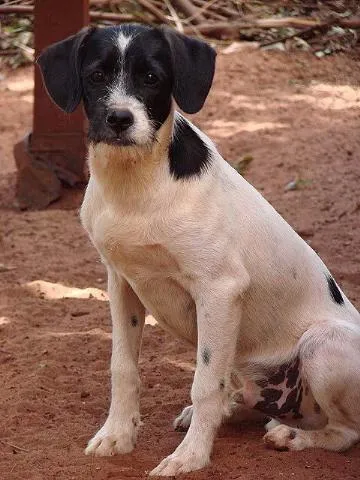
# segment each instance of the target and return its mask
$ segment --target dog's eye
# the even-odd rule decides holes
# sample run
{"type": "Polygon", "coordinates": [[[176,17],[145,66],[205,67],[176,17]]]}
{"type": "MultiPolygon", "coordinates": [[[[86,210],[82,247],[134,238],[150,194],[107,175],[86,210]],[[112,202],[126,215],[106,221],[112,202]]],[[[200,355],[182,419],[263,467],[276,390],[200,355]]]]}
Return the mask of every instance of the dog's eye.
{"type": "Polygon", "coordinates": [[[95,83],[100,83],[104,81],[105,79],[105,78],[104,74],[100,71],[95,71],[90,75],[90,79],[95,83]]]}
{"type": "Polygon", "coordinates": [[[147,72],[149,73],[146,73],[144,80],[145,85],[153,86],[153,85],[157,84],[159,80],[157,76],[153,73],[151,72],[147,72]]]}

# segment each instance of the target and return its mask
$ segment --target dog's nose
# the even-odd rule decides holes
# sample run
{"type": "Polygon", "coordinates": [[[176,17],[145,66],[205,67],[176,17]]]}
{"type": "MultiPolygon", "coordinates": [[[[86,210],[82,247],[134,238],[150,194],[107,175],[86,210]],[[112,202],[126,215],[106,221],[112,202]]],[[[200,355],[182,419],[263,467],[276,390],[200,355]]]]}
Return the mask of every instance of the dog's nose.
{"type": "Polygon", "coordinates": [[[107,116],[106,121],[109,126],[117,133],[127,130],[134,122],[134,118],[132,113],[128,110],[112,110],[107,116]]]}

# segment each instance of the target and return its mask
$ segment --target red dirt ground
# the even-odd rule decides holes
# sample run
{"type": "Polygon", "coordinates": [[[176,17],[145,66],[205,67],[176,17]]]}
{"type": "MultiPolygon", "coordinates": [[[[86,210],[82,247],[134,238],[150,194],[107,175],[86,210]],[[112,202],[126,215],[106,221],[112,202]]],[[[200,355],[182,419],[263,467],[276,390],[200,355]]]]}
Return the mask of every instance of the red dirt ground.
{"type": "MultiPolygon", "coordinates": [[[[95,298],[49,298],[44,294],[38,295],[24,286],[30,282],[40,280],[54,283],[58,293],[61,285],[83,289],[87,287],[107,288],[104,269],[79,223],[78,210],[81,194],[68,196],[44,212],[18,212],[15,207],[13,193],[15,177],[11,145],[27,132],[31,125],[31,68],[12,72],[7,72],[1,81],[0,150],[0,316],[0,359],[2,382],[0,397],[2,411],[0,425],[0,478],[5,480],[76,479],[143,479],[154,466],[177,446],[184,435],[172,430],[172,420],[189,401],[194,352],[156,327],[147,325],[140,365],[143,384],[141,405],[144,423],[136,450],[128,455],[109,458],[90,458],[83,455],[84,446],[105,419],[109,402],[110,321],[108,304],[95,298]]],[[[307,54],[285,54],[272,52],[244,51],[229,55],[219,55],[215,85],[204,110],[194,120],[217,141],[220,149],[229,161],[236,163],[247,154],[254,157],[245,175],[320,254],[352,301],[360,308],[360,121],[360,63],[344,55],[319,60],[307,54]],[[303,180],[298,190],[286,192],[284,187],[295,178],[303,180]]],[[[347,480],[360,478],[360,445],[343,454],[320,451],[288,452],[281,453],[267,450],[262,443],[263,429],[259,425],[224,426],[216,439],[211,467],[183,477],[196,480],[215,479],[338,479],[347,480]]]]}

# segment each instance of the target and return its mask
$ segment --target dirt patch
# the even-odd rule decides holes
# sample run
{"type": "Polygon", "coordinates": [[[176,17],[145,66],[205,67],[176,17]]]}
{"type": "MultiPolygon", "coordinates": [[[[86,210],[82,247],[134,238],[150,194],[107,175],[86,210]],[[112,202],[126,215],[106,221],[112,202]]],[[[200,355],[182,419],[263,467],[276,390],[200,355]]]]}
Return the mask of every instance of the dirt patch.
{"type": "MultiPolygon", "coordinates": [[[[40,280],[82,289],[89,287],[106,290],[105,272],[79,223],[77,211],[81,195],[77,192],[66,197],[45,212],[18,212],[13,208],[14,164],[11,153],[13,144],[31,128],[31,87],[27,86],[33,71],[29,68],[12,73],[6,72],[1,84],[0,147],[0,265],[0,357],[2,381],[0,400],[2,407],[1,422],[0,477],[9,480],[59,479],[64,480],[146,478],[146,473],[177,446],[184,435],[172,430],[172,420],[189,401],[194,352],[156,327],[147,325],[140,365],[143,382],[141,407],[144,423],[136,450],[129,455],[110,458],[94,459],[83,455],[84,446],[105,419],[109,402],[110,319],[108,305],[104,298],[41,298],[23,285],[40,280]],[[7,82],[25,82],[18,90],[9,90],[7,82]]],[[[245,175],[320,254],[355,305],[360,306],[360,201],[358,194],[360,178],[360,141],[359,130],[360,110],[360,63],[342,55],[319,60],[308,54],[288,55],[246,51],[230,55],[219,55],[215,85],[204,110],[194,120],[216,140],[225,157],[236,165],[246,154],[254,157],[245,175]],[[298,189],[285,192],[286,185],[295,179],[298,189]]],[[[316,451],[280,453],[265,449],[261,439],[264,430],[260,426],[244,425],[240,427],[223,427],[216,439],[212,463],[209,468],[182,478],[263,479],[291,478],[298,479],[358,479],[360,470],[360,447],[355,447],[345,454],[316,451]]]]}

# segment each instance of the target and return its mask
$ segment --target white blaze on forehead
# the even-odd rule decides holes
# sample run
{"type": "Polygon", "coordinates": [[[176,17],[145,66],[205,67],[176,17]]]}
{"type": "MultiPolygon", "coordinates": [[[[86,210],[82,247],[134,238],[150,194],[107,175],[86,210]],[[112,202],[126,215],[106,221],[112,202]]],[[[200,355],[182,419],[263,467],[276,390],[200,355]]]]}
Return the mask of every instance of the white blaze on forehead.
{"type": "Polygon", "coordinates": [[[122,33],[121,32],[118,36],[117,41],[120,52],[123,55],[127,47],[130,42],[132,37],[130,36],[126,36],[122,33]]]}

